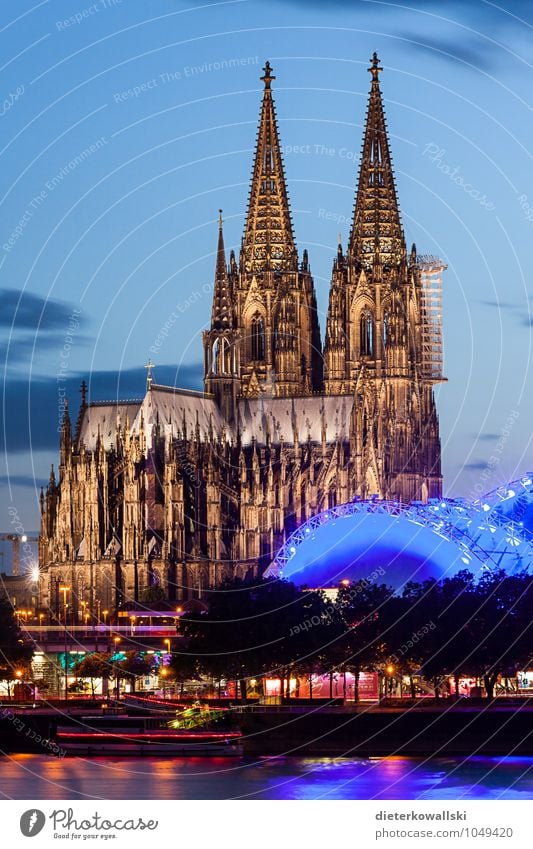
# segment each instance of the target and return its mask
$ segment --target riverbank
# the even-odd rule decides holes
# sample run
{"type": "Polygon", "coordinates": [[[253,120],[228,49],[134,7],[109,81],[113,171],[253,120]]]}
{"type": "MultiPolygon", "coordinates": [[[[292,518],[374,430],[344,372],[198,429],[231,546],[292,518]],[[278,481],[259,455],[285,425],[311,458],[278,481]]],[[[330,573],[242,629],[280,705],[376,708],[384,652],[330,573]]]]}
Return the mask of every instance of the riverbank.
{"type": "MultiPolygon", "coordinates": [[[[245,754],[249,756],[292,755],[384,757],[395,755],[428,757],[486,755],[499,756],[508,755],[533,756],[533,701],[528,699],[510,703],[503,700],[433,704],[336,706],[326,705],[284,705],[269,707],[254,705],[236,705],[226,714],[232,725],[241,730],[245,754]]],[[[85,725],[83,717],[99,710],[86,705],[66,709],[62,706],[28,709],[1,707],[0,712],[0,749],[4,754],[31,753],[63,754],[57,735],[58,725],[79,729],[85,725]]],[[[137,716],[155,714],[129,708],[127,712],[137,716]]],[[[169,719],[176,715],[169,706],[169,719]]]]}
{"type": "Polygon", "coordinates": [[[280,708],[273,710],[245,710],[239,721],[247,754],[358,756],[364,757],[402,755],[431,757],[436,756],[485,754],[490,755],[533,755],[533,706],[530,699],[512,705],[486,701],[482,705],[447,703],[441,706],[382,707],[329,709],[324,707],[300,709],[280,708]]]}

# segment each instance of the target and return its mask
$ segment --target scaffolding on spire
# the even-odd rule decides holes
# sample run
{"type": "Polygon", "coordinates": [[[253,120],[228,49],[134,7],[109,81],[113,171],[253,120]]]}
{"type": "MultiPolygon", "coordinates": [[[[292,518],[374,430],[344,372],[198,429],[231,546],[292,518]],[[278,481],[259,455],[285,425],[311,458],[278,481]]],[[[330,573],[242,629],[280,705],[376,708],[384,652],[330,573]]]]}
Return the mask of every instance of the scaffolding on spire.
{"type": "Polygon", "coordinates": [[[443,373],[442,296],[442,273],[447,269],[447,265],[438,257],[427,254],[417,256],[417,267],[420,273],[421,287],[421,337],[422,359],[421,367],[422,377],[433,383],[446,381],[443,373]]]}

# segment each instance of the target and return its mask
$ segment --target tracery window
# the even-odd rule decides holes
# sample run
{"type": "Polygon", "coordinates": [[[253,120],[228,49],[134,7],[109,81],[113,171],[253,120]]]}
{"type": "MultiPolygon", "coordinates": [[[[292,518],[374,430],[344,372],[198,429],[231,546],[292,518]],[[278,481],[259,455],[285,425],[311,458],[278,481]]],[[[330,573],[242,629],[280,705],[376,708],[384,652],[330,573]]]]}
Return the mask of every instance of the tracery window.
{"type": "Polygon", "coordinates": [[[265,338],[263,318],[257,312],[253,317],[251,323],[251,354],[252,360],[260,361],[264,360],[265,354],[265,338]]]}
{"type": "Polygon", "coordinates": [[[374,322],[372,314],[367,311],[362,313],[360,320],[360,352],[361,356],[374,357],[375,342],[374,335],[374,322]]]}

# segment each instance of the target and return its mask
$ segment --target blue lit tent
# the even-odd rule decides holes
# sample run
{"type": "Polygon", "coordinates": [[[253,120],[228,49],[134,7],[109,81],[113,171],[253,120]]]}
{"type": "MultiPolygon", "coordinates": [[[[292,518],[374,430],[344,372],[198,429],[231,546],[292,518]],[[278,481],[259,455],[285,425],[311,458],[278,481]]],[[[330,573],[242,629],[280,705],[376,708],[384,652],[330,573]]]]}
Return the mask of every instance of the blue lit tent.
{"type": "Polygon", "coordinates": [[[533,539],[529,522],[533,525],[533,488],[528,477],[530,490],[526,486],[508,485],[505,499],[493,493],[473,504],[461,499],[430,500],[426,505],[416,501],[408,505],[374,499],[367,501],[359,500],[332,508],[308,520],[290,536],[265,574],[286,578],[298,584],[316,588],[336,587],[343,580],[357,581],[364,578],[390,585],[399,591],[409,581],[422,581],[432,577],[438,580],[451,576],[466,568],[478,576],[483,570],[502,568],[511,574],[526,569],[533,572],[533,539]]]}

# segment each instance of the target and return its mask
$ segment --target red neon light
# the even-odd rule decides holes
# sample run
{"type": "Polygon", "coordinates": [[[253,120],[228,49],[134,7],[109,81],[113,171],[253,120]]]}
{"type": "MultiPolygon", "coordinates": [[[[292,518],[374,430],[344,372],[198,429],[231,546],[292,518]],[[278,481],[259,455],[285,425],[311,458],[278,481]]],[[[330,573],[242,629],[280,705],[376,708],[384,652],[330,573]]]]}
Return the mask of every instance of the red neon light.
{"type": "Polygon", "coordinates": [[[104,739],[109,738],[127,741],[131,739],[141,739],[148,740],[152,738],[160,738],[168,740],[184,740],[194,738],[204,739],[207,738],[224,739],[241,737],[240,732],[217,733],[207,732],[196,732],[184,734],[170,734],[153,732],[119,735],[108,732],[92,733],[58,732],[55,737],[62,738],[78,738],[82,740],[89,738],[104,739]]]}
{"type": "MultiPolygon", "coordinates": [[[[182,703],[176,702],[170,699],[166,700],[162,700],[149,697],[142,697],[128,693],[125,698],[156,704],[161,704],[170,707],[192,708],[192,703],[182,703]]],[[[224,706],[214,708],[215,711],[229,710],[229,707],[224,706]]]]}

